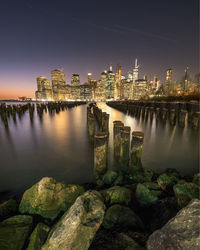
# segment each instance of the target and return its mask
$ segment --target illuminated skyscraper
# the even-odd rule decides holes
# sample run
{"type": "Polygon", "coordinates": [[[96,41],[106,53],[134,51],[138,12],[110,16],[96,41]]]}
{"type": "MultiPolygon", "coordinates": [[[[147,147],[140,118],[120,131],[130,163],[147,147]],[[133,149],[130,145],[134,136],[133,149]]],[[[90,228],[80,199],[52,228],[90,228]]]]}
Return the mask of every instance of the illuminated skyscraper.
{"type": "Polygon", "coordinates": [[[79,74],[72,74],[71,83],[71,91],[72,99],[76,100],[79,99],[80,99],[80,78],[79,74]]]}
{"type": "Polygon", "coordinates": [[[51,87],[50,82],[49,80],[42,76],[41,76],[37,78],[37,88],[38,88],[36,92],[35,91],[36,99],[36,100],[40,101],[45,100],[51,101],[52,99],[52,91],[51,87]]]}
{"type": "Polygon", "coordinates": [[[166,74],[166,80],[164,89],[165,93],[165,94],[169,94],[170,90],[172,86],[172,74],[173,70],[170,68],[171,69],[167,69],[166,74]]]}
{"type": "Polygon", "coordinates": [[[88,73],[88,83],[90,84],[92,80],[92,73],[88,73]]]}
{"type": "Polygon", "coordinates": [[[137,79],[138,81],[138,77],[139,71],[138,73],[139,69],[139,66],[137,62],[137,57],[135,60],[135,66],[133,70],[133,81],[134,83],[137,79]]]}
{"type": "Polygon", "coordinates": [[[105,85],[106,97],[106,99],[110,99],[114,98],[115,86],[115,75],[112,71],[112,66],[110,66],[110,70],[108,71],[105,85]]]}
{"type": "Polygon", "coordinates": [[[157,89],[158,79],[157,75],[154,75],[153,84],[153,88],[157,89]]]}
{"type": "Polygon", "coordinates": [[[56,101],[62,100],[66,100],[67,96],[66,87],[67,87],[66,82],[65,73],[61,70],[56,69],[51,71],[52,86],[53,92],[53,99],[56,101]]]}

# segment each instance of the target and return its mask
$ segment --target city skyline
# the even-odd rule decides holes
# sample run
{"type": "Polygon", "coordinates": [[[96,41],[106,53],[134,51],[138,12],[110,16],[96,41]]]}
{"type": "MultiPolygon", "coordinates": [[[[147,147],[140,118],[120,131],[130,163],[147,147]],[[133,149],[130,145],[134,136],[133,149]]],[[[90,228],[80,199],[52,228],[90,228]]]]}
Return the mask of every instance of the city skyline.
{"type": "Polygon", "coordinates": [[[88,72],[92,72],[95,79],[98,79],[99,75],[112,64],[114,68],[118,64],[122,65],[122,73],[132,70],[135,58],[140,62],[140,79],[146,74],[149,79],[153,79],[153,75],[157,74],[160,79],[164,81],[166,68],[174,68],[173,78],[179,80],[184,74],[184,68],[189,67],[190,74],[194,76],[198,71],[198,1],[168,1],[164,3],[156,0],[152,2],[146,1],[126,1],[122,3],[118,1],[103,1],[94,3],[90,1],[67,2],[62,0],[55,6],[55,1],[32,1],[32,0],[16,2],[10,0],[2,3],[0,12],[1,20],[1,41],[0,52],[1,56],[0,67],[0,98],[10,98],[22,95],[33,97],[35,88],[35,76],[44,75],[49,79],[49,72],[53,69],[62,67],[66,74],[68,84],[73,73],[79,73],[82,84],[86,81],[88,72]]]}

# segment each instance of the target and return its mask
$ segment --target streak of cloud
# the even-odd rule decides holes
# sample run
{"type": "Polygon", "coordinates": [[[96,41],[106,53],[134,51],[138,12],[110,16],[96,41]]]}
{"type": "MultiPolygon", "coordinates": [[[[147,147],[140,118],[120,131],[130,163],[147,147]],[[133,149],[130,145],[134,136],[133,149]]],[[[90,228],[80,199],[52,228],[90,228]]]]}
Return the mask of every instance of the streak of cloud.
{"type": "Polygon", "coordinates": [[[167,41],[175,43],[176,41],[176,40],[166,37],[160,35],[147,32],[142,31],[134,28],[130,28],[119,25],[117,25],[115,26],[123,31],[132,32],[133,32],[146,36],[147,36],[158,39],[167,41]]]}

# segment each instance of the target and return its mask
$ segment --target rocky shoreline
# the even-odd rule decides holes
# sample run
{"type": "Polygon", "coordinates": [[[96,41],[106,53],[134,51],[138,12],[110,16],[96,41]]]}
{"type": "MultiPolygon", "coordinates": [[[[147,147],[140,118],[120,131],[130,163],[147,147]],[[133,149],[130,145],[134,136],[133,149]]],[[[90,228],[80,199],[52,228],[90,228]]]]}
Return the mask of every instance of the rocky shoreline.
{"type": "Polygon", "coordinates": [[[0,249],[29,249],[104,249],[199,249],[199,245],[200,239],[198,221],[200,217],[199,185],[200,175],[199,173],[195,175],[191,179],[182,177],[175,169],[168,169],[160,175],[154,172],[150,175],[148,170],[144,176],[143,182],[129,184],[125,182],[117,185],[114,184],[119,177],[117,172],[109,170],[104,174],[102,186],[93,183],[89,183],[81,185],[75,185],[58,182],[52,178],[47,177],[43,178],[29,189],[25,191],[19,203],[15,199],[10,199],[4,202],[0,206],[0,249]]]}

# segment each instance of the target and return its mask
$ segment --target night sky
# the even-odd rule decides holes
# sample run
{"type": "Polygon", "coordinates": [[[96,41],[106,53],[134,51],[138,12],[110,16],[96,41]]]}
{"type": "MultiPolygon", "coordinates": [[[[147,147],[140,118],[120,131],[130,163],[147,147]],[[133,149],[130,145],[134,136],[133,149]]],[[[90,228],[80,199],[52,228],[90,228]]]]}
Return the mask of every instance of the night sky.
{"type": "Polygon", "coordinates": [[[111,63],[115,71],[117,64],[121,64],[124,76],[133,68],[136,56],[141,67],[139,73],[141,79],[145,73],[150,80],[156,72],[159,78],[163,81],[166,68],[174,68],[173,80],[180,80],[186,67],[189,66],[191,75],[198,73],[198,0],[140,0],[106,1],[94,0],[90,1],[84,0],[75,1],[59,0],[54,1],[48,0],[1,0],[0,9],[0,98],[10,98],[25,95],[32,98],[36,89],[36,77],[42,75],[50,79],[50,70],[57,68],[63,68],[67,77],[67,83],[70,83],[71,73],[79,73],[83,84],[87,79],[87,73],[91,72],[95,79],[99,79],[101,72],[108,68],[111,63]]]}

